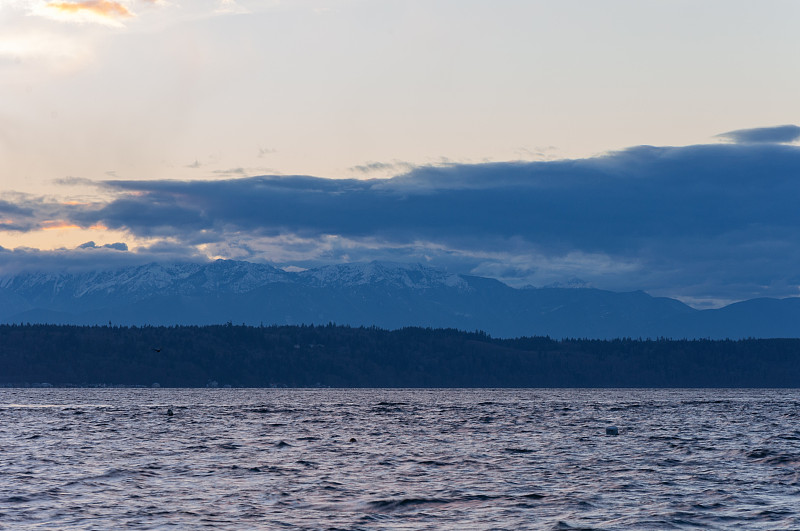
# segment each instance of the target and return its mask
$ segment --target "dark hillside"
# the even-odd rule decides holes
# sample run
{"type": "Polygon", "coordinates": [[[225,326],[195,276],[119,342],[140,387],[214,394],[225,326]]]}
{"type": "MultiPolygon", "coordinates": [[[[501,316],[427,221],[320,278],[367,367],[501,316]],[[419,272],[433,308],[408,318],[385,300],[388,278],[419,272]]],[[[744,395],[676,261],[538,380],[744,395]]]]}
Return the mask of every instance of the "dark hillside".
{"type": "Polygon", "coordinates": [[[55,385],[121,385],[204,386],[214,383],[239,387],[289,386],[376,387],[795,387],[800,385],[800,339],[701,340],[553,340],[544,336],[497,340],[481,332],[464,332],[451,329],[406,328],[395,330],[333,326],[283,326],[253,327],[228,324],[217,326],[139,327],[36,325],[0,325],[0,385],[26,385],[45,382],[55,385]]]}

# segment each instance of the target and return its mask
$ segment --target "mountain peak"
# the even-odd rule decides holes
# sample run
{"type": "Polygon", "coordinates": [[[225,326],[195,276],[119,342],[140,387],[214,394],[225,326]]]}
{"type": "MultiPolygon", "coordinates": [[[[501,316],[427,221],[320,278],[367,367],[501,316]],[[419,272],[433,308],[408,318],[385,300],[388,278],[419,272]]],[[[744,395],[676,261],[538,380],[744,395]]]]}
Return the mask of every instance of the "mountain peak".
{"type": "MultiPolygon", "coordinates": [[[[228,322],[256,324],[307,324],[324,322],[392,328],[420,326],[483,330],[495,336],[548,335],[552,337],[796,337],[800,328],[800,304],[795,301],[751,301],[716,310],[695,311],[674,299],[654,298],[643,292],[619,293],[595,289],[516,289],[487,278],[453,274],[417,263],[379,262],[338,264],[296,272],[280,270],[270,265],[228,260],[199,263],[151,263],[107,271],[38,273],[32,272],[5,278],[0,285],[0,323],[53,322],[80,324],[206,324],[228,322]]],[[[550,287],[586,288],[587,284],[576,278],[550,287]]]]}
{"type": "Polygon", "coordinates": [[[574,289],[579,289],[590,288],[593,286],[591,284],[577,277],[573,277],[565,281],[556,282],[545,285],[544,288],[551,288],[574,289]]]}
{"type": "Polygon", "coordinates": [[[444,287],[468,289],[468,283],[459,275],[451,274],[441,270],[419,264],[377,261],[333,265],[307,270],[299,273],[300,278],[313,285],[320,286],[353,286],[371,284],[378,284],[415,289],[428,289],[436,287],[444,287]]]}

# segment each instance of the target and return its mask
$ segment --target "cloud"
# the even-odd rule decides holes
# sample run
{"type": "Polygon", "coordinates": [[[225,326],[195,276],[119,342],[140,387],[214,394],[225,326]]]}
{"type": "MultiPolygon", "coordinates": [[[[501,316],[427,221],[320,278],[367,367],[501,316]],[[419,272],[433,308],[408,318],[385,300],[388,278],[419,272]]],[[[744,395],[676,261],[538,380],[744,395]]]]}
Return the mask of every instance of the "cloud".
{"type": "Polygon", "coordinates": [[[117,242],[109,244],[105,244],[101,246],[97,246],[94,241],[90,241],[85,243],[78,246],[78,249],[111,249],[119,251],[128,251],[128,247],[126,243],[122,242],[117,242]]]}
{"type": "Polygon", "coordinates": [[[782,126],[770,127],[746,129],[737,130],[717,135],[719,137],[737,143],[789,143],[800,140],[800,127],[793,125],[784,125],[782,126]]]}
{"type": "Polygon", "coordinates": [[[380,173],[386,174],[391,173],[395,174],[403,172],[408,172],[414,169],[417,166],[406,162],[396,161],[391,163],[381,162],[371,162],[361,165],[357,165],[350,168],[351,171],[357,172],[365,174],[380,173]]]}
{"type": "MultiPolygon", "coordinates": [[[[25,232],[55,230],[67,228],[81,228],[104,229],[107,227],[94,223],[83,226],[72,219],[76,210],[99,208],[103,203],[88,201],[61,200],[54,198],[22,193],[9,192],[4,194],[4,199],[0,199],[0,231],[25,232]]],[[[101,183],[94,182],[93,185],[97,186],[101,183]]]]}
{"type": "Polygon", "coordinates": [[[43,228],[54,218],[57,210],[52,204],[46,204],[43,199],[26,194],[11,193],[7,194],[7,199],[0,199],[0,231],[18,232],[22,233],[43,228]]]}
{"type": "Polygon", "coordinates": [[[328,263],[377,259],[422,262],[454,271],[490,275],[517,285],[545,285],[577,277],[600,288],[623,290],[643,289],[655,294],[682,297],[696,302],[797,295],[800,285],[800,212],[795,203],[800,194],[800,146],[770,143],[735,143],[678,147],[640,146],[587,159],[416,167],[402,176],[386,179],[327,179],[305,176],[267,176],[205,181],[104,181],[105,190],[114,198],[106,202],[57,206],[9,202],[28,211],[28,224],[43,227],[43,221],[56,219],[84,227],[100,224],[136,238],[155,238],[211,256],[240,257],[306,267],[328,263]]]}
{"type": "Polygon", "coordinates": [[[222,14],[246,14],[250,12],[247,8],[245,8],[236,2],[236,0],[219,0],[216,8],[215,13],[222,14]]]}
{"type": "Polygon", "coordinates": [[[277,152],[277,150],[273,148],[264,148],[259,146],[258,151],[258,158],[262,158],[268,155],[273,154],[277,152]]]}
{"type": "Polygon", "coordinates": [[[64,186],[84,186],[95,187],[102,186],[102,184],[97,182],[90,179],[78,177],[68,176],[63,178],[57,178],[52,180],[53,184],[64,186]]]}
{"type": "Polygon", "coordinates": [[[247,171],[243,168],[239,167],[237,168],[233,168],[221,170],[214,170],[212,173],[220,175],[247,175],[247,171]]]}
{"type": "Polygon", "coordinates": [[[59,11],[63,13],[76,14],[89,13],[111,18],[128,18],[133,16],[132,12],[122,4],[109,0],[85,0],[77,2],[48,2],[46,5],[47,8],[59,11]]]}
{"type": "Polygon", "coordinates": [[[125,27],[122,21],[135,18],[136,14],[127,7],[130,2],[122,2],[111,0],[81,0],[77,1],[52,1],[30,2],[29,14],[44,17],[56,21],[74,24],[95,24],[112,27],[121,28],[125,27]]]}
{"type": "Polygon", "coordinates": [[[24,216],[28,217],[33,215],[34,211],[30,208],[25,206],[21,206],[17,204],[4,200],[0,200],[0,214],[15,214],[24,216]]]}
{"type": "Polygon", "coordinates": [[[41,271],[50,272],[54,271],[65,272],[98,271],[157,262],[193,261],[198,262],[207,261],[206,257],[190,246],[171,245],[168,249],[166,245],[154,249],[146,247],[126,252],[124,242],[100,246],[92,245],[92,241],[72,249],[41,250],[28,248],[7,249],[0,246],[0,277],[26,272],[41,271]]]}

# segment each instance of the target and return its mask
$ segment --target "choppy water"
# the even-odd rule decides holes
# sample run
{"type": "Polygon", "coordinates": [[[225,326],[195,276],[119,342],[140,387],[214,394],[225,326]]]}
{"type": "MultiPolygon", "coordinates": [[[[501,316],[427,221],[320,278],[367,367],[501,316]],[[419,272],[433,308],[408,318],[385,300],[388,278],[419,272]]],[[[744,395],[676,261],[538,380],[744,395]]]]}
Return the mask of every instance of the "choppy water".
{"type": "Polygon", "coordinates": [[[800,390],[336,390],[0,389],[0,529],[109,529],[113,528],[316,529],[686,529],[695,528],[800,529],[800,390]],[[606,425],[619,425],[619,437],[605,436],[606,425]],[[164,414],[171,405],[176,415],[164,414]]]}

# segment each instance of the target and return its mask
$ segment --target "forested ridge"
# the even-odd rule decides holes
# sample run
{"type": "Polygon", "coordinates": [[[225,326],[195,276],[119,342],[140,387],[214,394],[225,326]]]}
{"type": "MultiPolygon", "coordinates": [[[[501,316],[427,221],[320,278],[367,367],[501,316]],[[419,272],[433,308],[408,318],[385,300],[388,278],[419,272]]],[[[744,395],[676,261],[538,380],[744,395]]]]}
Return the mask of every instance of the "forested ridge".
{"type": "Polygon", "coordinates": [[[800,387],[800,339],[695,340],[583,339],[554,340],[547,337],[493,338],[484,333],[449,329],[405,328],[397,330],[339,326],[242,326],[230,324],[211,326],[144,327],[37,325],[0,325],[0,386],[24,386],[45,383],[57,386],[130,385],[193,387],[212,385],[239,387],[289,386],[374,387],[800,387]]]}

